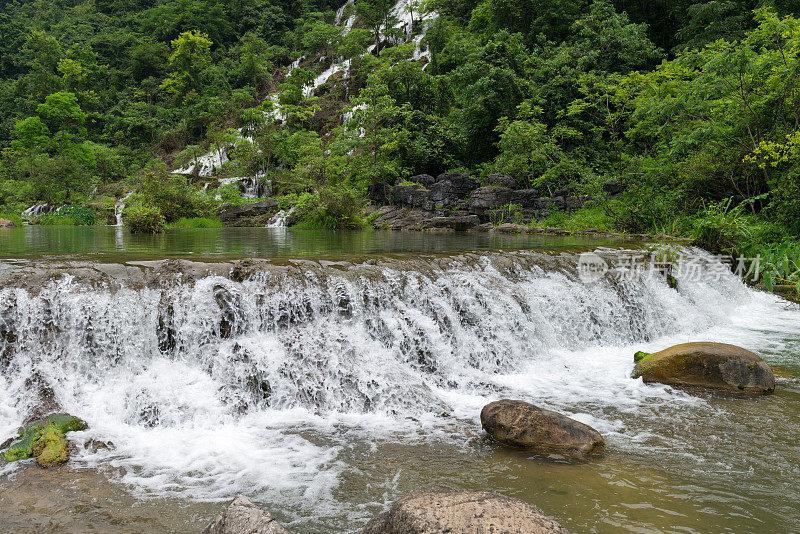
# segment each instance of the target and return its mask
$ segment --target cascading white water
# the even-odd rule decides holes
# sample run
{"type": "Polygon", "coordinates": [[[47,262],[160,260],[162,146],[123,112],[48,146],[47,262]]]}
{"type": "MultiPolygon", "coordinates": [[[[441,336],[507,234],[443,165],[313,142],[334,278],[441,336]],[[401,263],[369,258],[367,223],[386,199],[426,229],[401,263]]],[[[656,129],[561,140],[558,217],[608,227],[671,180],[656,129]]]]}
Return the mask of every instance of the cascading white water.
{"type": "Polygon", "coordinates": [[[278,211],[268,222],[266,226],[270,228],[283,228],[287,227],[288,220],[295,208],[291,208],[289,211],[283,210],[278,211]]]}
{"type": "Polygon", "coordinates": [[[123,226],[123,221],[122,217],[126,205],[126,201],[132,194],[132,192],[127,194],[116,202],[114,206],[115,226],[119,227],[123,226]]]}
{"type": "Polygon", "coordinates": [[[677,292],[655,273],[633,281],[605,280],[588,286],[576,278],[574,256],[550,257],[522,252],[476,256],[387,260],[379,264],[331,265],[316,262],[234,269],[230,277],[207,276],[188,283],[169,268],[145,286],[113,288],[115,284],[89,284],[68,276],[46,283],[37,293],[20,286],[0,289],[0,439],[10,434],[38,401],[29,386],[32,377],[49,385],[62,408],[86,419],[92,428],[82,436],[115,442],[115,451],[82,452],[81,463],[117,467],[122,481],[149,495],[174,495],[204,500],[225,499],[242,490],[271,502],[292,502],[298,520],[320,521],[343,507],[334,494],[347,465],[339,456],[340,446],[321,446],[303,432],[304,428],[326,433],[335,442],[341,434],[367,441],[399,435],[410,441],[422,435],[459,443],[471,432],[482,404],[503,395],[525,398],[590,423],[623,447],[640,439],[639,431],[620,424],[620,414],[648,405],[703,402],[682,393],[629,378],[634,350],[650,350],[698,336],[750,346],[760,323],[796,328],[800,313],[784,307],[773,297],[752,292],[731,275],[714,282],[680,278],[677,292]]]}

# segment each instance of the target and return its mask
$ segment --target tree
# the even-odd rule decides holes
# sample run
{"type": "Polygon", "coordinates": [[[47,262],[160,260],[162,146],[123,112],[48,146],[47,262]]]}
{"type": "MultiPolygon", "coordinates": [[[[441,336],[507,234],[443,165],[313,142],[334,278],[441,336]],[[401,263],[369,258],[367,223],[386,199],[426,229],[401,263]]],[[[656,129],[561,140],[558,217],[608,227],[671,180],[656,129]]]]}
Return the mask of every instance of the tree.
{"type": "Polygon", "coordinates": [[[374,53],[377,55],[380,51],[380,44],[381,30],[385,25],[394,3],[390,0],[358,0],[355,4],[356,10],[359,16],[363,19],[366,26],[372,28],[374,37],[375,47],[374,53]]]}
{"type": "Polygon", "coordinates": [[[163,89],[172,94],[178,99],[182,99],[191,91],[198,91],[201,86],[201,76],[211,63],[210,49],[212,42],[205,33],[195,30],[181,33],[179,37],[171,42],[173,50],[168,62],[169,68],[172,72],[161,85],[163,89]]]}

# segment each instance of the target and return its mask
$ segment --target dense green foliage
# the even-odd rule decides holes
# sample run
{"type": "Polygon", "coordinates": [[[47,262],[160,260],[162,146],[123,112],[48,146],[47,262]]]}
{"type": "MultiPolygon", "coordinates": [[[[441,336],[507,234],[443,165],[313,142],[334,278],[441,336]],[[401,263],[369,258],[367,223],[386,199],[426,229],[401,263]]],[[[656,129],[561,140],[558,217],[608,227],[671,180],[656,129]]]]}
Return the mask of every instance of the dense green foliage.
{"type": "MultiPolygon", "coordinates": [[[[344,1],[312,0],[164,0],[148,3],[107,0],[15,0],[4,4],[0,19],[0,211],[15,212],[35,202],[94,206],[102,223],[125,192],[133,190],[123,218],[149,232],[182,219],[211,218],[218,203],[247,203],[234,183],[206,191],[209,181],[169,173],[179,167],[197,171],[206,153],[227,153],[231,160],[214,169],[215,177],[258,176],[295,208],[291,221],[305,226],[359,227],[368,183],[404,179],[414,174],[464,170],[482,178],[496,172],[512,175],[520,187],[537,188],[544,197],[567,187],[572,193],[599,195],[603,182],[623,181],[627,192],[577,214],[552,214],[547,224],[688,235],[713,252],[736,253],[796,240],[800,230],[800,2],[789,0],[631,2],[622,0],[434,0],[410,2],[411,28],[398,27],[390,0],[354,0],[338,20],[334,12],[344,1]],[[312,92],[314,78],[337,61],[349,65],[312,92]],[[353,14],[352,28],[346,31],[341,21],[353,14]],[[419,59],[416,40],[430,55],[419,59]]],[[[89,220],[71,212],[61,220],[85,224],[89,220]]],[[[792,281],[791,272],[774,277],[792,281]]]]}

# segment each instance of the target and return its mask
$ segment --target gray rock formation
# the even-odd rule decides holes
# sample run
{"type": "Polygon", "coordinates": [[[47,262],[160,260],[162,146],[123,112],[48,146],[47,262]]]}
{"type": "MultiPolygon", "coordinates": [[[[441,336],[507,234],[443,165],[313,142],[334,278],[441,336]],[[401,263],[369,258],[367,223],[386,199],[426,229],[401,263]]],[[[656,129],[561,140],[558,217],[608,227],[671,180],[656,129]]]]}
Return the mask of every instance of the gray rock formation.
{"type": "Polygon", "coordinates": [[[395,502],[387,512],[378,516],[369,522],[363,530],[361,534],[442,534],[446,533],[475,534],[479,533],[506,534],[569,534],[567,530],[545,515],[537,508],[518,499],[482,491],[461,491],[449,489],[437,489],[416,491],[395,502]]]}
{"type": "Polygon", "coordinates": [[[282,526],[267,512],[259,508],[246,497],[238,494],[228,507],[222,512],[203,530],[203,534],[289,534],[289,531],[282,526]]]}

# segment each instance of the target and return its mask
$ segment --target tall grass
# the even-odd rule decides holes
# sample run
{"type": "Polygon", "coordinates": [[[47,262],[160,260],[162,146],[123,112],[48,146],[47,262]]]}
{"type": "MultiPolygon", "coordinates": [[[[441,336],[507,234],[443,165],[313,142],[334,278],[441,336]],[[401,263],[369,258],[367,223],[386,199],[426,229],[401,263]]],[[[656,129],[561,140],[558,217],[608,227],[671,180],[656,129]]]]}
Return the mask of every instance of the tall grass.
{"type": "Polygon", "coordinates": [[[171,228],[216,228],[224,226],[218,218],[212,217],[193,217],[189,218],[183,217],[167,226],[171,228]]]}

